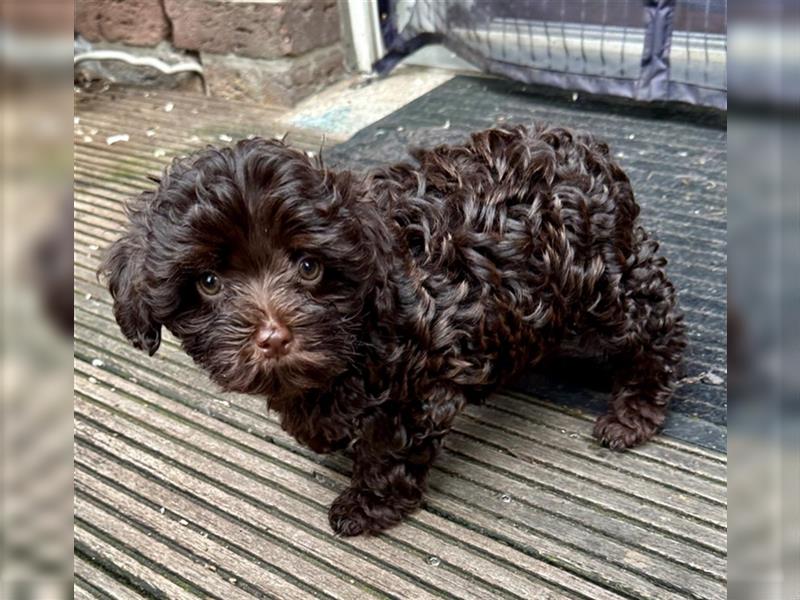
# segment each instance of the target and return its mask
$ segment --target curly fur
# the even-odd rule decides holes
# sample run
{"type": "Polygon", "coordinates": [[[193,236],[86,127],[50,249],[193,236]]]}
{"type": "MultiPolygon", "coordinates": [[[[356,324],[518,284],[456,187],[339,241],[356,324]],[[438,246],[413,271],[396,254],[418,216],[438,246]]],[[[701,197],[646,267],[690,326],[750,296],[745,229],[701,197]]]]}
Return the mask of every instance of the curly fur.
{"type": "Polygon", "coordinates": [[[614,450],[642,444],[662,426],[684,344],[684,329],[657,245],[636,222],[639,211],[628,178],[611,157],[607,146],[584,133],[541,125],[481,131],[463,145],[412,151],[415,160],[357,175],[328,169],[280,142],[257,139],[238,142],[233,148],[209,149],[172,164],[154,191],[144,193],[130,208],[129,231],[113,245],[102,269],[115,300],[114,313],[123,333],[139,348],[155,353],[163,324],[181,341],[186,351],[223,389],[265,395],[289,433],[319,453],[351,446],[355,457],[352,484],[334,501],[329,514],[332,529],[341,534],[375,533],[395,524],[421,504],[427,473],[458,412],[522,370],[555,353],[589,349],[614,364],[614,386],[609,412],[595,423],[595,436],[614,450]],[[278,360],[264,359],[252,339],[264,319],[280,320],[293,333],[292,352],[278,360]],[[311,284],[298,278],[297,262],[310,255],[324,268],[321,280],[311,284]],[[198,291],[196,280],[208,270],[220,275],[223,291],[210,299],[198,291]]]}

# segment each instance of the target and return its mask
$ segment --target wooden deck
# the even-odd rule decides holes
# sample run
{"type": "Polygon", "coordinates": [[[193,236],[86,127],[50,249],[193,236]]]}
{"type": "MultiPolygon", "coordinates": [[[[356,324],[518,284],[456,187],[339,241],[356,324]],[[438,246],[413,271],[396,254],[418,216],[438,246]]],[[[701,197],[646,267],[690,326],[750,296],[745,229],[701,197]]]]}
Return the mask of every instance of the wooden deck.
{"type": "MultiPolygon", "coordinates": [[[[109,296],[94,275],[104,248],[120,234],[124,223],[123,201],[150,185],[144,176],[158,173],[171,157],[208,143],[218,144],[250,134],[269,136],[287,133],[275,123],[282,111],[220,102],[178,93],[111,90],[96,94],[76,93],[75,170],[75,598],[197,597],[210,598],[542,598],[726,598],[726,456],[663,437],[627,454],[613,454],[592,442],[590,418],[519,394],[499,394],[460,417],[432,476],[426,507],[406,523],[377,538],[342,539],[331,535],[326,508],[347,483],[350,464],[343,456],[319,457],[287,437],[259,398],[219,394],[168,335],[156,357],[150,358],[126,344],[113,320],[109,296]],[[108,145],[108,138],[124,134],[130,139],[108,145]]],[[[291,131],[288,139],[300,148],[318,150],[321,132],[291,131]]]]}

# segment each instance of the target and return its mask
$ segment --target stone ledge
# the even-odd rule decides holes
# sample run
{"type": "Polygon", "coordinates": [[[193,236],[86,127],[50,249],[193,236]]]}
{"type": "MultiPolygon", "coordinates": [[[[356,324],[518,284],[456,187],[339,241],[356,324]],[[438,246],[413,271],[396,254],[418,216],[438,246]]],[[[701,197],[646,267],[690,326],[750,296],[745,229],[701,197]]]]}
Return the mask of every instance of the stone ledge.
{"type": "Polygon", "coordinates": [[[202,52],[201,57],[207,86],[211,95],[236,100],[247,100],[285,106],[291,106],[301,99],[316,92],[339,79],[344,71],[344,57],[339,43],[312,51],[300,56],[276,59],[261,59],[247,58],[230,54],[222,55],[202,52]]]}

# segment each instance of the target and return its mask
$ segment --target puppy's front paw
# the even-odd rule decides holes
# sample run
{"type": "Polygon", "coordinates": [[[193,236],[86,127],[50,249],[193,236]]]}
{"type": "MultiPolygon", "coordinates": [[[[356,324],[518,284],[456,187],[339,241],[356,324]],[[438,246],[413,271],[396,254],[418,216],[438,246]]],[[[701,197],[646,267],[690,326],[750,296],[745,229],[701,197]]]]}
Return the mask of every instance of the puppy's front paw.
{"type": "Polygon", "coordinates": [[[653,436],[657,432],[657,427],[642,420],[635,421],[634,426],[627,425],[619,421],[614,414],[607,414],[598,418],[594,427],[593,434],[601,444],[606,446],[613,450],[620,451],[642,444],[653,436]]]}
{"type": "Polygon", "coordinates": [[[386,500],[379,498],[368,490],[350,487],[343,492],[333,503],[329,510],[329,522],[334,532],[339,535],[346,536],[356,536],[362,534],[376,534],[400,522],[405,513],[388,504],[386,500]]]}

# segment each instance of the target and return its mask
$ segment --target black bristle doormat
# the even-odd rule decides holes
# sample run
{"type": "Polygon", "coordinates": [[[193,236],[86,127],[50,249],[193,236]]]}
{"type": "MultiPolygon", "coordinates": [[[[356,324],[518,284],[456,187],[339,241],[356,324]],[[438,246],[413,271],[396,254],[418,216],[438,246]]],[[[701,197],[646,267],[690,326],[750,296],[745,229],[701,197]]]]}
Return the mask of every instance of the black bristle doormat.
{"type": "MultiPolygon", "coordinates": [[[[726,285],[727,173],[725,116],[721,113],[671,106],[649,106],[584,98],[576,94],[552,91],[495,79],[458,76],[356,134],[352,139],[325,152],[325,160],[331,166],[361,170],[378,164],[407,159],[407,147],[463,142],[471,132],[502,124],[528,124],[539,121],[587,130],[605,139],[631,179],[637,199],[642,208],[641,222],[658,241],[669,262],[668,272],[679,293],[679,304],[685,315],[690,340],[681,384],[674,397],[672,410],[664,434],[716,450],[725,451],[727,435],[726,285]]],[[[532,370],[511,387],[550,401],[593,413],[603,412],[607,401],[609,380],[585,364],[552,364],[532,370]]]]}

